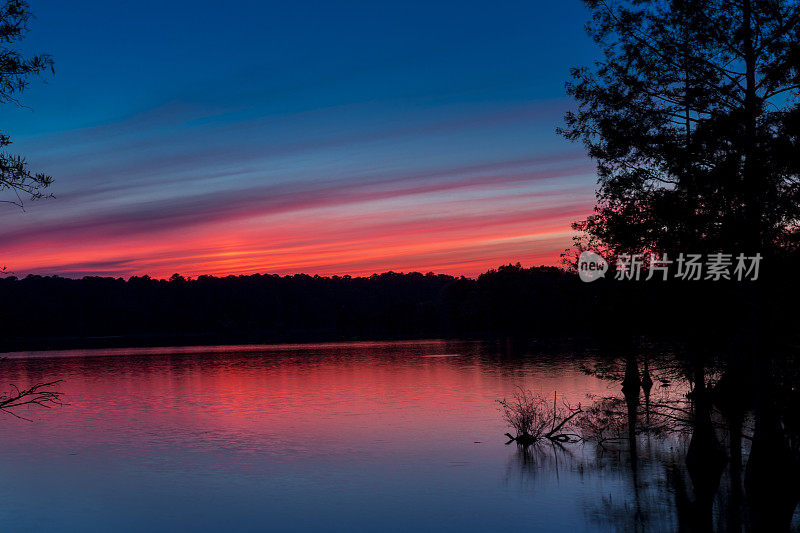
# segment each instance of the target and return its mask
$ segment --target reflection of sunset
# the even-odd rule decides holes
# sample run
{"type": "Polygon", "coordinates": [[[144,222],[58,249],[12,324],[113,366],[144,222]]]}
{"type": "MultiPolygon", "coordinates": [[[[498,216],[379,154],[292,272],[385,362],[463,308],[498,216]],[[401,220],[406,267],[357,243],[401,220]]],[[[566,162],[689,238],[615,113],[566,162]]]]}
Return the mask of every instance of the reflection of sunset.
{"type": "MultiPolygon", "coordinates": [[[[471,433],[470,423],[491,424],[501,439],[504,429],[497,410],[496,400],[523,385],[549,395],[558,390],[559,396],[575,404],[586,401],[586,394],[608,394],[610,384],[576,371],[563,372],[570,365],[543,359],[541,364],[522,366],[501,365],[477,351],[477,344],[437,342],[424,343],[374,343],[333,344],[304,347],[223,347],[220,354],[207,349],[196,355],[191,348],[177,349],[174,355],[159,355],[168,349],[135,349],[99,351],[111,355],[83,356],[84,352],[57,352],[53,358],[29,359],[33,354],[20,354],[9,362],[10,380],[47,379],[25,375],[28,366],[65,378],[62,389],[70,405],[53,413],[35,413],[68,432],[71,416],[82,417],[93,411],[99,419],[94,432],[107,433],[105,438],[116,440],[115,432],[129,432],[132,425],[147,424],[157,441],[159,432],[171,426],[190,436],[210,431],[238,439],[279,439],[305,448],[304,438],[345,446],[361,439],[400,439],[413,446],[414,436],[430,432],[471,433]]],[[[80,437],[64,433],[58,438],[72,440],[80,437]]]]}
{"type": "MultiPolygon", "coordinates": [[[[165,530],[326,530],[326,525],[346,523],[359,530],[384,530],[387,515],[400,531],[427,530],[444,521],[457,524],[460,530],[485,530],[533,519],[546,530],[556,530],[565,523],[580,531],[584,505],[605,501],[606,494],[625,504],[630,498],[624,466],[626,454],[594,453],[592,444],[565,444],[556,463],[536,459],[527,463],[518,445],[505,445],[507,430],[496,400],[513,395],[518,387],[532,388],[546,397],[587,405],[587,395],[619,394],[619,382],[600,380],[578,369],[592,361],[565,353],[517,353],[504,344],[451,341],[412,341],[85,350],[11,353],[5,363],[5,380],[21,384],[60,377],[66,405],[57,409],[19,410],[34,423],[7,417],[1,440],[0,466],[13,484],[13,492],[5,496],[23,524],[74,523],[86,530],[107,530],[125,516],[122,531],[165,530]]],[[[657,478],[645,459],[639,475],[657,478]]],[[[533,451],[549,453],[556,449],[546,443],[533,451]]]]}

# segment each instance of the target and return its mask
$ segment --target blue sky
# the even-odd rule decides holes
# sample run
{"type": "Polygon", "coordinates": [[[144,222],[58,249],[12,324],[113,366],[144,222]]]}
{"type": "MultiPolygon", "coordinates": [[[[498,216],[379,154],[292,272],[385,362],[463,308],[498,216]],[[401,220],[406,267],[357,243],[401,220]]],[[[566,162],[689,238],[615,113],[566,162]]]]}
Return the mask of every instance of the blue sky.
{"type": "Polygon", "coordinates": [[[597,51],[582,29],[588,15],[581,2],[505,2],[493,5],[474,2],[135,2],[61,2],[31,1],[36,18],[22,49],[52,53],[57,71],[43,83],[34,80],[22,99],[27,108],[3,107],[3,127],[16,140],[11,149],[26,154],[33,167],[53,174],[56,199],[27,204],[24,214],[10,207],[0,211],[0,256],[15,273],[134,275],[271,272],[366,273],[385,270],[432,270],[471,275],[505,262],[556,263],[558,252],[569,243],[569,222],[591,211],[594,174],[580,147],[557,137],[555,127],[571,103],[563,93],[569,67],[589,63],[597,51]]]}

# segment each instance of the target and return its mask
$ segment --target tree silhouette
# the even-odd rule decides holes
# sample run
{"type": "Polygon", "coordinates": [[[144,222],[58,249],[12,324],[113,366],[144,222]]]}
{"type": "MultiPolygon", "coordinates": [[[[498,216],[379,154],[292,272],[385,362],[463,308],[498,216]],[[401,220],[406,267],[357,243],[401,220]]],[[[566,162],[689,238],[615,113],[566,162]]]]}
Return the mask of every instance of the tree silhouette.
{"type": "Polygon", "coordinates": [[[644,0],[628,1],[584,0],[593,15],[587,29],[604,54],[592,67],[574,68],[566,91],[578,101],[578,110],[568,113],[559,132],[570,140],[584,142],[590,155],[597,163],[599,178],[598,202],[594,214],[573,227],[614,252],[720,250],[768,253],[798,244],[797,222],[800,217],[800,160],[797,156],[800,113],[797,97],[800,93],[800,3],[793,0],[644,0]]]}
{"type": "MultiPolygon", "coordinates": [[[[40,74],[48,70],[53,71],[53,60],[49,55],[44,54],[27,57],[14,48],[13,44],[23,39],[28,30],[28,24],[32,17],[28,3],[23,0],[6,0],[0,9],[0,103],[11,103],[20,106],[19,96],[29,84],[30,76],[40,74]]],[[[8,134],[0,131],[0,191],[8,191],[12,193],[11,199],[2,199],[0,202],[9,203],[22,207],[24,194],[34,199],[45,197],[43,190],[53,182],[51,176],[43,173],[35,173],[30,170],[24,157],[3,151],[12,142],[8,134]]]]}

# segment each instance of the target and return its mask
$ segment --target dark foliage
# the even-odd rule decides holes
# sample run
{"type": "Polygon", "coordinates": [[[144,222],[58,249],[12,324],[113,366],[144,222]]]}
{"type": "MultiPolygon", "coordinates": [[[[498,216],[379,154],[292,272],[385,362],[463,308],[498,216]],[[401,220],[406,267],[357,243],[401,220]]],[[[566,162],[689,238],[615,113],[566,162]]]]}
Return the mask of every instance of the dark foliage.
{"type": "Polygon", "coordinates": [[[29,276],[23,279],[9,277],[0,279],[0,298],[13,304],[0,309],[0,336],[7,349],[29,346],[49,347],[85,344],[132,344],[289,341],[503,335],[529,336],[575,334],[574,324],[586,321],[590,329],[596,301],[608,292],[601,284],[586,286],[575,275],[552,267],[526,268],[508,265],[481,275],[477,280],[443,275],[392,272],[366,277],[342,277],[255,275],[218,278],[205,275],[191,281],[176,275],[166,281],[137,276],[130,279],[89,277],[78,280],[56,277],[29,276]]]}
{"type": "Polygon", "coordinates": [[[473,279],[421,273],[387,273],[365,277],[342,277],[255,275],[218,278],[209,276],[188,280],[176,275],[166,281],[137,276],[130,279],[89,277],[77,280],[57,277],[0,278],[0,299],[14,304],[0,308],[0,351],[28,347],[93,346],[106,345],[282,342],[331,340],[455,337],[467,338],[506,337],[535,339],[606,338],[616,343],[641,335],[665,336],[735,332],[754,320],[791,331],[788,295],[798,292],[792,276],[782,276],[793,268],[793,262],[766,269],[757,285],[751,282],[619,281],[605,278],[586,285],[575,274],[551,267],[526,268],[509,264],[473,279]],[[761,306],[760,300],[767,298],[771,306],[761,306]],[[757,306],[763,310],[756,315],[751,310],[757,306]]]}
{"type": "Polygon", "coordinates": [[[614,252],[733,250],[764,253],[796,247],[800,205],[798,145],[800,118],[800,4],[796,0],[744,1],[700,0],[646,0],[628,1],[584,0],[593,15],[588,30],[603,51],[603,58],[590,68],[575,68],[566,89],[579,103],[578,111],[568,114],[561,132],[569,139],[584,142],[591,157],[597,161],[600,186],[595,214],[574,227],[585,232],[593,248],[614,252]]]}
{"type": "MultiPolygon", "coordinates": [[[[43,54],[27,57],[20,53],[13,45],[23,39],[28,30],[28,24],[32,17],[28,3],[23,0],[6,0],[0,7],[0,103],[10,103],[21,106],[18,97],[30,83],[30,77],[49,71],[53,72],[54,62],[49,55],[43,54]]],[[[24,194],[31,199],[37,199],[45,196],[44,190],[53,182],[50,175],[31,171],[24,157],[2,151],[13,142],[6,133],[0,131],[0,192],[10,192],[10,198],[0,198],[0,202],[22,206],[24,194]]]]}

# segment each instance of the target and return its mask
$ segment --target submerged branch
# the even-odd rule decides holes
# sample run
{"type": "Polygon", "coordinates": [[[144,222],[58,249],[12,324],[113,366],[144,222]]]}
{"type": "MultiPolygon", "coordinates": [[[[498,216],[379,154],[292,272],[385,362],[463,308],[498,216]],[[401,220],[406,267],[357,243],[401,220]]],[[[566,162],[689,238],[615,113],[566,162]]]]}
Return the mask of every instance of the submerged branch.
{"type": "Polygon", "coordinates": [[[63,405],[61,399],[63,393],[50,389],[55,385],[63,381],[62,379],[50,382],[36,384],[27,389],[20,389],[15,385],[10,385],[14,389],[13,393],[6,395],[0,395],[0,411],[4,412],[20,419],[30,420],[11,411],[11,409],[27,405],[35,405],[46,408],[63,405]]]}

